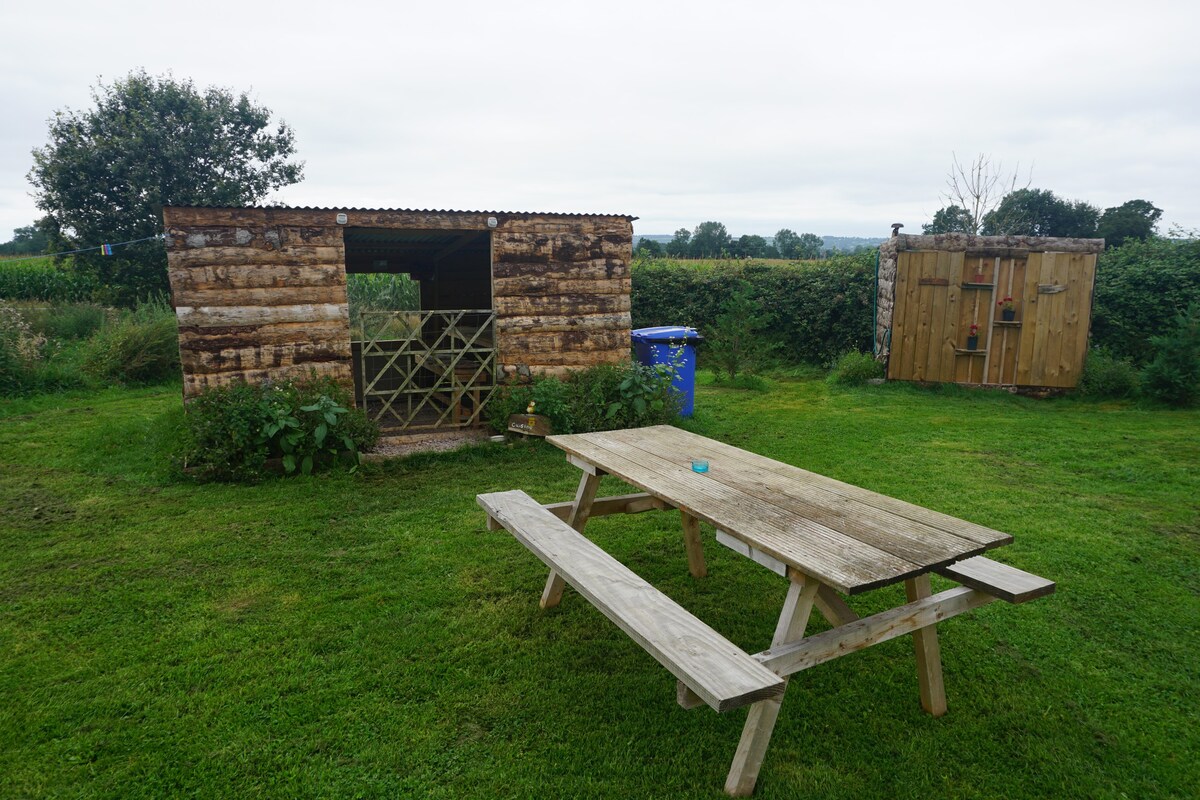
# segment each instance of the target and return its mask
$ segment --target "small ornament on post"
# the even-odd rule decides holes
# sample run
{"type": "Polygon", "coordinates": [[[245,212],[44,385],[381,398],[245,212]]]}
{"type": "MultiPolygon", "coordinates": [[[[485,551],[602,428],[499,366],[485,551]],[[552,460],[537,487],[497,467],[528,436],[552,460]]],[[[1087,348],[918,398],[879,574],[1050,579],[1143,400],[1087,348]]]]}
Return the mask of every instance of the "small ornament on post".
{"type": "Polygon", "coordinates": [[[997,305],[1000,307],[1003,321],[1013,321],[1015,317],[1015,301],[1011,296],[1007,296],[998,301],[997,305]]]}
{"type": "Polygon", "coordinates": [[[979,325],[973,322],[969,327],[967,342],[967,349],[973,351],[977,349],[978,343],[978,337],[979,325]]]}

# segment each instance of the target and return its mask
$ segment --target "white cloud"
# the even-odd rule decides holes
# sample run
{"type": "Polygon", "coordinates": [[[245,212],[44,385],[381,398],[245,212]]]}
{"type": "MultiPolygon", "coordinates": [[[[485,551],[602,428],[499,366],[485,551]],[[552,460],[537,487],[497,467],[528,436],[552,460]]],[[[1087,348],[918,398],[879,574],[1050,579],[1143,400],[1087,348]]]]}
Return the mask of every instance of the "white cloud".
{"type": "Polygon", "coordinates": [[[0,56],[5,113],[0,120],[0,237],[37,216],[25,177],[54,109],[87,107],[96,76],[119,77],[138,67],[251,92],[295,128],[307,180],[276,195],[295,204],[617,212],[638,215],[638,232],[665,233],[709,219],[723,220],[733,233],[771,233],[781,226],[827,234],[885,235],[896,220],[914,230],[936,210],[951,151],[964,158],[986,151],[1009,166],[1033,164],[1033,185],[1104,207],[1137,197],[1166,209],[1166,220],[1200,228],[1200,168],[1194,154],[1200,132],[1200,52],[1189,40],[1200,19],[1194,3],[1014,2],[1001,6],[955,2],[731,3],[398,3],[212,2],[196,7],[116,0],[111,3],[6,4],[0,21],[9,35],[0,56]]]}

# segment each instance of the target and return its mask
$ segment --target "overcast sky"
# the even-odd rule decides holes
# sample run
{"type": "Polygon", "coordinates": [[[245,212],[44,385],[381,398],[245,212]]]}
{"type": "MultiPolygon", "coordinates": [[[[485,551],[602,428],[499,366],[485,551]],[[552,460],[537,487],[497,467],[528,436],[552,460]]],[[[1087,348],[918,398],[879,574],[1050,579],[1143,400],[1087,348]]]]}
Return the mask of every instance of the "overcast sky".
{"type": "Polygon", "coordinates": [[[1200,2],[1175,2],[837,2],[468,2],[427,3],[269,2],[65,2],[5,3],[0,13],[3,112],[0,116],[0,242],[38,215],[26,176],[54,109],[89,107],[91,86],[141,68],[249,93],[294,127],[306,178],[270,199],[296,205],[597,212],[637,215],[636,233],[666,233],[710,219],[724,222],[733,234],[771,234],[781,227],[818,234],[884,236],[895,221],[915,233],[939,206],[952,151],[966,161],[981,152],[1032,175],[1032,186],[1105,207],[1142,197],[1165,209],[1164,223],[1200,229],[1200,2]]]}

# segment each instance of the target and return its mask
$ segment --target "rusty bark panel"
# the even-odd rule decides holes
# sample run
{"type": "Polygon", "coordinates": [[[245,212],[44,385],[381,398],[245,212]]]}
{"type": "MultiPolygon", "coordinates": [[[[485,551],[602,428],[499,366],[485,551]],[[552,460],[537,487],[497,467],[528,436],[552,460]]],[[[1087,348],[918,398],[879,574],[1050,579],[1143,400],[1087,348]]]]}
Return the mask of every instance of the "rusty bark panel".
{"type": "Polygon", "coordinates": [[[493,296],[601,295],[629,294],[631,290],[631,278],[622,278],[609,280],[569,279],[556,279],[540,277],[513,277],[493,280],[493,296]]]}
{"type": "Polygon", "coordinates": [[[271,265],[294,266],[320,265],[341,267],[344,262],[345,252],[342,246],[305,246],[289,246],[286,250],[270,251],[247,247],[209,247],[190,250],[168,250],[168,264],[170,269],[185,269],[216,266],[260,266],[271,265]]]}
{"type": "Polygon", "coordinates": [[[571,315],[580,315],[628,312],[631,308],[629,295],[588,295],[563,295],[520,297],[494,297],[494,308],[498,316],[571,315]]]}
{"type": "Polygon", "coordinates": [[[228,348],[244,347],[256,345],[263,346],[300,343],[350,342],[349,333],[346,325],[340,321],[330,322],[307,322],[301,322],[203,328],[197,327],[182,327],[179,331],[180,349],[213,352],[228,348]]]}
{"type": "Polygon", "coordinates": [[[629,262],[621,258],[607,257],[575,262],[561,262],[551,261],[534,263],[517,261],[496,262],[493,266],[493,277],[497,279],[505,279],[521,277],[540,277],[552,279],[617,279],[629,276],[629,262]]]}
{"type": "Polygon", "coordinates": [[[173,295],[176,306],[204,307],[265,307],[307,305],[347,304],[346,287],[342,285],[328,286],[293,286],[262,288],[175,290],[173,295]]]}
{"type": "Polygon", "coordinates": [[[307,378],[314,374],[318,376],[330,376],[348,389],[353,389],[353,378],[349,359],[345,361],[320,363],[316,362],[283,366],[268,370],[248,370],[240,372],[206,373],[185,373],[183,382],[185,398],[190,398],[207,388],[227,385],[235,383],[260,383],[268,379],[278,380],[307,378]]]}
{"type": "Polygon", "coordinates": [[[263,325],[276,323],[341,321],[348,326],[348,309],[346,304],[325,304],[321,305],[298,305],[261,307],[257,306],[199,307],[177,306],[176,313],[180,326],[206,328],[239,325],[263,325]]]}
{"type": "Polygon", "coordinates": [[[515,353],[511,354],[501,351],[499,357],[500,362],[506,365],[515,364],[549,366],[576,367],[586,367],[602,363],[621,363],[629,360],[629,348],[625,348],[587,352],[528,353],[515,353]]]}
{"type": "Polygon", "coordinates": [[[220,265],[207,265],[185,268],[169,267],[169,275],[172,288],[176,295],[181,291],[200,291],[218,289],[257,289],[291,287],[321,287],[344,286],[346,282],[344,269],[339,263],[306,266],[290,264],[220,265]]]}
{"type": "Polygon", "coordinates": [[[581,352],[611,350],[623,347],[630,348],[630,338],[627,332],[608,330],[575,330],[570,331],[525,333],[518,336],[506,336],[498,343],[505,353],[555,353],[561,351],[581,352]]]}
{"type": "Polygon", "coordinates": [[[497,319],[496,324],[497,333],[518,335],[535,332],[551,332],[581,330],[598,330],[629,331],[631,324],[630,313],[621,313],[607,314],[567,315],[551,315],[520,317],[505,317],[497,319]]]}
{"type": "Polygon", "coordinates": [[[341,227],[266,225],[209,225],[205,226],[171,226],[166,229],[168,250],[200,249],[211,247],[247,247],[269,251],[285,250],[291,246],[340,246],[344,240],[341,227]]]}
{"type": "Polygon", "coordinates": [[[235,372],[243,372],[249,370],[271,370],[311,363],[324,363],[344,360],[349,362],[351,355],[350,342],[336,342],[306,343],[226,348],[214,352],[199,350],[181,350],[181,358],[184,369],[191,374],[205,374],[235,372]]]}
{"type": "Polygon", "coordinates": [[[493,262],[500,264],[516,262],[538,264],[570,262],[587,262],[608,258],[615,258],[627,261],[632,258],[631,239],[615,236],[587,236],[571,234],[556,234],[538,233],[532,234],[498,233],[493,235],[493,262]]]}

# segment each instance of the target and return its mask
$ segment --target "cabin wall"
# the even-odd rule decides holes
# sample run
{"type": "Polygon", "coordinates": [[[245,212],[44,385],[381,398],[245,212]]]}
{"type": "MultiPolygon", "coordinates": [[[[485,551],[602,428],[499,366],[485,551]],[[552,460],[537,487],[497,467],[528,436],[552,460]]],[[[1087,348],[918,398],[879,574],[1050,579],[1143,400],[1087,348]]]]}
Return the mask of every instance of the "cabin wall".
{"type": "Polygon", "coordinates": [[[627,217],[392,211],[347,211],[347,223],[336,224],[337,209],[261,209],[166,208],[164,212],[170,281],[179,324],[185,398],[213,385],[308,375],[311,369],[353,388],[343,233],[345,226],[414,229],[488,230],[488,216],[498,218],[492,233],[492,306],[496,312],[496,344],[501,368],[510,375],[521,365],[536,373],[560,374],[572,368],[626,360],[629,354],[632,223],[627,217]]]}

